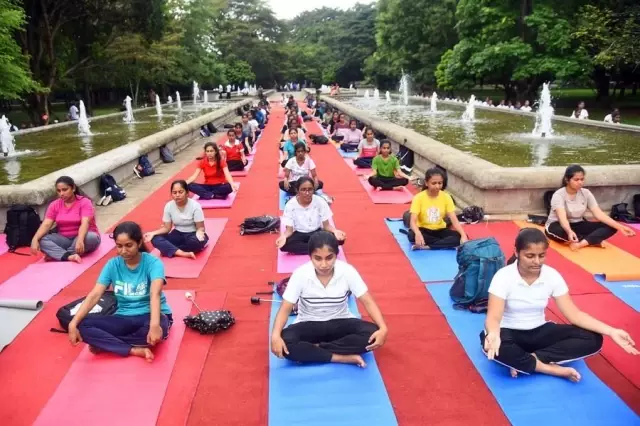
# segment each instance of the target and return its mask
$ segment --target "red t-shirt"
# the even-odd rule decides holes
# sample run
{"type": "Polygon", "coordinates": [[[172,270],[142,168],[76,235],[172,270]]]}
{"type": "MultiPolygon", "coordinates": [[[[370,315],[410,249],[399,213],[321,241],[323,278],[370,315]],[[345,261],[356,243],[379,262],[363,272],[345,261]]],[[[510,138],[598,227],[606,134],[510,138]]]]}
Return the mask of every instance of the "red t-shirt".
{"type": "MultiPolygon", "coordinates": [[[[226,178],[222,170],[218,173],[218,164],[211,165],[206,157],[201,160],[199,167],[203,171],[204,175],[204,184],[213,185],[219,184],[226,183],[226,178]]],[[[226,161],[222,158],[220,165],[223,169],[227,167],[226,161]]]]}
{"type": "Polygon", "coordinates": [[[232,146],[228,140],[222,145],[222,149],[226,152],[226,161],[231,160],[242,161],[242,152],[244,151],[244,147],[240,141],[236,140],[232,146]]]}

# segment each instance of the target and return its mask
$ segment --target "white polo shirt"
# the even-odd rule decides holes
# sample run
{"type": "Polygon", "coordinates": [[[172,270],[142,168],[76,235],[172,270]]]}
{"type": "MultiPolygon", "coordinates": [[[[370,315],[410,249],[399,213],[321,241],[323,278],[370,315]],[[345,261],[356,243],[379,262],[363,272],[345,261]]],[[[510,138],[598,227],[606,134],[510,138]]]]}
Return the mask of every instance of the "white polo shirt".
{"type": "Polygon", "coordinates": [[[298,202],[297,197],[292,198],[286,203],[282,219],[282,225],[291,227],[296,231],[306,233],[313,232],[323,227],[323,223],[332,217],[332,212],[327,202],[322,198],[313,194],[311,203],[306,207],[301,206],[298,202]]]}
{"type": "Polygon", "coordinates": [[[530,285],[526,283],[519,273],[516,262],[501,269],[493,276],[488,292],[506,301],[504,311],[500,327],[519,330],[531,330],[546,323],[544,310],[547,306],[549,297],[559,297],[569,292],[567,284],[559,272],[549,266],[543,265],[538,279],[530,285]]]}
{"type": "Polygon", "coordinates": [[[357,299],[369,290],[361,277],[354,267],[340,260],[336,260],[333,276],[326,287],[318,279],[313,265],[310,261],[297,268],[291,276],[286,289],[283,295],[283,299],[293,304],[298,303],[298,313],[295,323],[307,321],[325,321],[337,319],[355,318],[348,306],[348,294],[349,290],[357,299]]]}

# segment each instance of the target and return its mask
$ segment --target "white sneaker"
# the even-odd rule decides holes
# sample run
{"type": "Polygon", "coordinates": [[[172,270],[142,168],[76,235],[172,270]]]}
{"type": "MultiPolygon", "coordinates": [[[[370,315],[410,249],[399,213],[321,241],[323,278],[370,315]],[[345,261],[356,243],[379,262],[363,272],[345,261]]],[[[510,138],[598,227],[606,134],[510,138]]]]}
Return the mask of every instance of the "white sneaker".
{"type": "Polygon", "coordinates": [[[97,207],[98,206],[102,206],[105,201],[105,200],[107,197],[108,196],[103,196],[100,200],[96,202],[97,207]]]}
{"type": "Polygon", "coordinates": [[[102,206],[106,206],[110,204],[113,200],[111,195],[107,195],[109,196],[104,197],[104,201],[102,202],[102,206]]]}

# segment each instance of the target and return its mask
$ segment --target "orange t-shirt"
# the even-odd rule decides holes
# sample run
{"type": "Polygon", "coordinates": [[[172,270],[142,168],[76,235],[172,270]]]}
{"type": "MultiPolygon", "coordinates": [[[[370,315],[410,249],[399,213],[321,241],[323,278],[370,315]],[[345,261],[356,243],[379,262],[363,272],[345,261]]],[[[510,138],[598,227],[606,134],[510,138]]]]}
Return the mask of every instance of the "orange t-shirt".
{"type": "Polygon", "coordinates": [[[236,140],[232,146],[227,140],[222,146],[226,154],[226,160],[231,160],[242,161],[242,153],[244,150],[242,143],[236,140]]]}
{"type": "MultiPolygon", "coordinates": [[[[206,157],[201,160],[199,165],[200,169],[204,172],[204,184],[212,185],[221,184],[226,182],[226,178],[223,171],[219,169],[217,164],[211,165],[206,157]]],[[[227,167],[226,161],[223,158],[220,163],[220,167],[223,169],[227,167]]]]}

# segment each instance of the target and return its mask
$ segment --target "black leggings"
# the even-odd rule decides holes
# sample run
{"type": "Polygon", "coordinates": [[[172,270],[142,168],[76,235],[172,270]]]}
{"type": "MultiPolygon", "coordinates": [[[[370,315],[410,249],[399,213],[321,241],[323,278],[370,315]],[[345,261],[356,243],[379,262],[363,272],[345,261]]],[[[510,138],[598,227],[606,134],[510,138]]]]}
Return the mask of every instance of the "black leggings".
{"type": "MultiPolygon", "coordinates": [[[[605,240],[613,236],[618,231],[608,225],[601,222],[581,221],[580,222],[570,223],[570,226],[577,236],[579,241],[586,240],[591,245],[599,245],[605,240]]],[[[548,237],[555,241],[563,243],[568,242],[568,236],[566,232],[562,227],[559,222],[552,222],[546,227],[545,232],[548,237]]]]}
{"type": "Polygon", "coordinates": [[[229,183],[215,184],[213,185],[205,184],[192,183],[188,185],[188,190],[193,193],[197,195],[202,199],[226,199],[233,190],[229,183]]]}
{"type": "Polygon", "coordinates": [[[227,164],[229,172],[230,171],[243,171],[245,167],[245,162],[244,164],[242,160],[227,160],[227,164]]]}
{"type": "Polygon", "coordinates": [[[354,166],[355,164],[358,168],[369,169],[371,168],[373,157],[360,157],[353,160],[354,166]]]}
{"type": "Polygon", "coordinates": [[[373,176],[368,179],[370,185],[376,188],[380,188],[383,190],[393,190],[394,187],[406,186],[410,182],[405,178],[387,177],[377,176],[373,176]]]}
{"type": "MultiPolygon", "coordinates": [[[[552,363],[559,364],[580,359],[596,354],[601,350],[603,342],[603,336],[597,333],[586,330],[573,325],[563,324],[556,324],[552,322],[548,322],[543,325],[530,330],[518,330],[501,328],[500,333],[501,343],[498,354],[495,359],[500,363],[524,373],[534,373],[536,364],[536,360],[532,353],[542,362],[548,364],[552,363]]],[[[480,336],[481,345],[484,351],[485,331],[481,331],[480,336]]]]}
{"type": "MultiPolygon", "coordinates": [[[[294,231],[292,235],[287,238],[284,246],[280,250],[287,253],[299,255],[306,255],[310,252],[308,248],[310,237],[315,233],[320,231],[320,229],[307,233],[296,231],[294,231]]],[[[339,246],[340,245],[344,244],[344,240],[338,242],[339,246]]]]}
{"type": "Polygon", "coordinates": [[[285,328],[281,334],[289,353],[284,356],[291,361],[301,362],[326,363],[331,362],[332,354],[345,355],[358,355],[367,352],[366,348],[369,344],[369,337],[378,330],[378,326],[372,323],[355,318],[349,319],[336,319],[325,321],[309,321],[293,324],[285,328]]]}
{"type": "MultiPolygon", "coordinates": [[[[448,249],[460,246],[460,235],[457,231],[446,228],[438,230],[432,230],[424,228],[419,228],[420,230],[426,245],[432,249],[448,249]]],[[[409,229],[407,235],[409,240],[413,245],[415,242],[415,234],[413,230],[409,229]]]]}
{"type": "MultiPolygon", "coordinates": [[[[289,182],[289,190],[286,190],[284,186],[284,181],[280,181],[279,186],[280,190],[284,191],[291,195],[296,195],[298,186],[298,181],[295,181],[289,182]]],[[[323,182],[319,180],[318,181],[318,185],[316,189],[316,191],[322,189],[323,187],[323,182]]]]}
{"type": "Polygon", "coordinates": [[[343,143],[340,145],[340,149],[345,152],[357,151],[358,149],[359,143],[343,143]]]}

